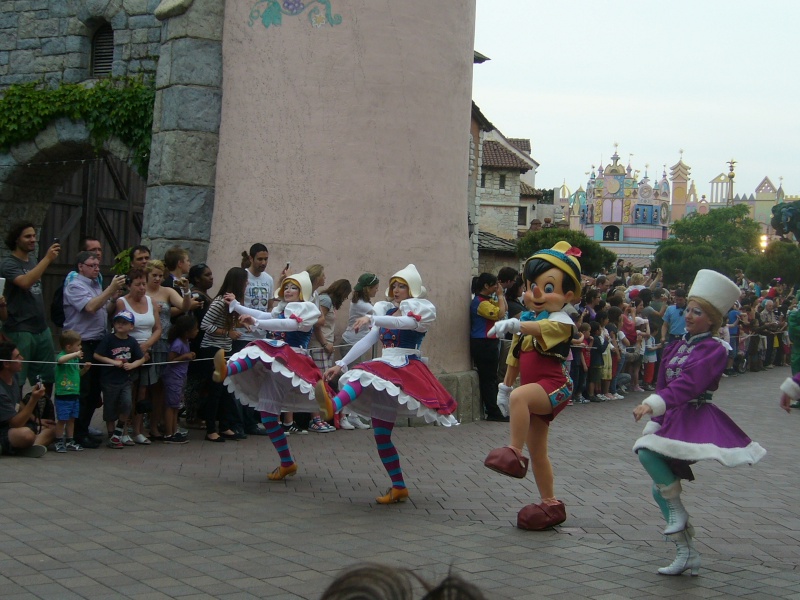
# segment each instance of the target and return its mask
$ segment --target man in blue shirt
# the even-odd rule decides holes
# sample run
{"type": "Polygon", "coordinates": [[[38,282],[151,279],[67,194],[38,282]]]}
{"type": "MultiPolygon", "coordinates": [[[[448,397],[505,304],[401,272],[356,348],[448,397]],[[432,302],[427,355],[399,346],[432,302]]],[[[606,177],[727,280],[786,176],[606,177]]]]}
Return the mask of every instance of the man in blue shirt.
{"type": "Polygon", "coordinates": [[[675,304],[669,306],[665,312],[663,319],[662,334],[661,339],[668,343],[681,338],[686,332],[684,313],[686,306],[686,291],[682,288],[677,288],[674,293],[675,304]]]}

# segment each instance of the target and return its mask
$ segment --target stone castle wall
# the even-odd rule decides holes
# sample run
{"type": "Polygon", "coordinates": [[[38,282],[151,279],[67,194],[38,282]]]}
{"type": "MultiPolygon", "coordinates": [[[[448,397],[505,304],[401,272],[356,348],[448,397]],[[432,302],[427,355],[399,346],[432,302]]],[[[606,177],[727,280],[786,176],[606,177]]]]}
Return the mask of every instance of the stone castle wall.
{"type": "Polygon", "coordinates": [[[4,0],[0,5],[0,90],[13,84],[41,81],[51,84],[82,82],[90,78],[92,38],[98,27],[107,22],[114,28],[114,53],[112,75],[155,74],[161,42],[161,25],[153,13],[160,0],[4,0]]]}

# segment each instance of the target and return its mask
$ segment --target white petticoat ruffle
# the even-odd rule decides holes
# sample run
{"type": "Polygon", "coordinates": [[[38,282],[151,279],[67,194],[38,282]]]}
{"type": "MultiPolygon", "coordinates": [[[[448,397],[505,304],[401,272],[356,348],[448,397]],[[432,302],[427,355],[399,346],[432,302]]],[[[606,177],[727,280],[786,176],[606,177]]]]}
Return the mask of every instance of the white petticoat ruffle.
{"type": "MultiPolygon", "coordinates": [[[[290,370],[283,362],[261,351],[256,345],[248,346],[231,356],[231,360],[247,357],[251,359],[254,365],[248,370],[226,378],[224,383],[228,390],[236,396],[242,404],[253,407],[257,410],[277,414],[284,411],[317,412],[319,408],[315,400],[314,385],[310,384],[290,370]]],[[[276,345],[280,345],[284,342],[272,342],[276,345]]]]}
{"type": "Polygon", "coordinates": [[[442,415],[424,405],[392,383],[370,372],[362,370],[357,366],[341,376],[339,383],[340,390],[345,383],[357,381],[363,386],[363,391],[354,401],[347,405],[348,409],[362,417],[367,418],[375,417],[384,421],[393,422],[398,417],[416,417],[423,418],[426,423],[434,423],[448,427],[460,424],[453,415],[442,415]]]}

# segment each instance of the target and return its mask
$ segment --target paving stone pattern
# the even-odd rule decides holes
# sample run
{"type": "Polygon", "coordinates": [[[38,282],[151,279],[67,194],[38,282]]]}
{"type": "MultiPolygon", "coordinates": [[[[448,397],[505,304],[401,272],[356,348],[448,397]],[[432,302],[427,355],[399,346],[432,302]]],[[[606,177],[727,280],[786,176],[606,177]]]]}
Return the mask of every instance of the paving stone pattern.
{"type": "Polygon", "coordinates": [[[467,424],[457,428],[417,427],[394,430],[412,498],[405,504],[378,506],[373,499],[389,485],[374,449],[371,430],[293,436],[290,441],[300,468],[296,477],[276,484],[264,478],[279,462],[266,436],[218,445],[202,441],[202,431],[192,431],[190,444],[91,450],[34,459],[0,458],[0,595],[4,600],[36,598],[136,598],[315,599],[343,568],[369,561],[411,568],[425,578],[436,581],[452,570],[480,586],[490,598],[548,599],[699,598],[800,599],[800,501],[797,444],[800,410],[786,416],[777,406],[778,388],[789,369],[782,368],[725,380],[714,399],[769,453],[758,466],[727,469],[713,462],[695,466],[696,481],[685,485],[684,499],[697,530],[697,544],[704,560],[700,577],[662,577],[655,570],[671,562],[675,547],[659,536],[664,524],[650,495],[650,482],[630,449],[642,426],[634,423],[630,412],[644,394],[635,394],[622,401],[569,407],[551,426],[551,455],[557,475],[557,493],[566,502],[569,518],[563,526],[548,532],[525,532],[513,526],[518,509],[537,498],[532,476],[522,482],[486,470],[481,463],[489,449],[507,443],[507,426],[499,423],[467,424]]]}

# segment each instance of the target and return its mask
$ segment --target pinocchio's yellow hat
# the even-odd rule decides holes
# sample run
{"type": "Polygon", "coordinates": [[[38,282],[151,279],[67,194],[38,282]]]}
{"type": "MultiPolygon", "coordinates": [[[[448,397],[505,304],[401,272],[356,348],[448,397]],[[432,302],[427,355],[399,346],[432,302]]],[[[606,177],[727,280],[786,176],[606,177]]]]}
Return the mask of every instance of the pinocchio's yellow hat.
{"type": "Polygon", "coordinates": [[[581,266],[578,259],[581,255],[580,249],[572,246],[567,241],[560,241],[551,248],[540,250],[526,260],[525,264],[534,259],[540,259],[545,261],[560,269],[565,273],[570,276],[576,286],[575,296],[581,296],[581,266]]]}

